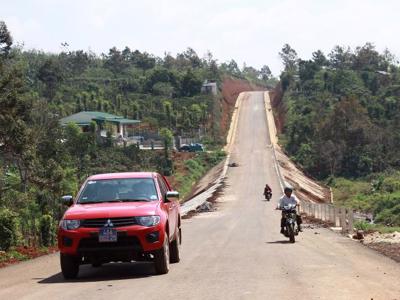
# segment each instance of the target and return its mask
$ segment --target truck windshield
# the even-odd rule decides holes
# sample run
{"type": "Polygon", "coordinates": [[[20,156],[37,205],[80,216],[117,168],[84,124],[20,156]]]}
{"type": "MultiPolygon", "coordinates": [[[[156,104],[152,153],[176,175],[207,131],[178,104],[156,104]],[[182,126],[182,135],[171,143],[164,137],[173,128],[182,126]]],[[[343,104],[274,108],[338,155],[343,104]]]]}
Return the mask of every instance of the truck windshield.
{"type": "Polygon", "coordinates": [[[90,180],[86,182],[86,184],[77,202],[81,204],[90,203],[115,202],[154,201],[158,199],[155,184],[153,178],[127,178],[125,179],[90,180]]]}

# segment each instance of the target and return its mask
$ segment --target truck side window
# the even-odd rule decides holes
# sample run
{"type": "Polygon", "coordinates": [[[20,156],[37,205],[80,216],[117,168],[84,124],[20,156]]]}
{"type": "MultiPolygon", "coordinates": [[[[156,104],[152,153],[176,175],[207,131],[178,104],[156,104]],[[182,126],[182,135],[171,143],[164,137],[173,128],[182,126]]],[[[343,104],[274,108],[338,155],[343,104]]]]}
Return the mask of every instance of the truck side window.
{"type": "Polygon", "coordinates": [[[162,197],[164,200],[167,190],[163,181],[163,180],[158,177],[157,178],[158,182],[162,196],[162,197]]]}

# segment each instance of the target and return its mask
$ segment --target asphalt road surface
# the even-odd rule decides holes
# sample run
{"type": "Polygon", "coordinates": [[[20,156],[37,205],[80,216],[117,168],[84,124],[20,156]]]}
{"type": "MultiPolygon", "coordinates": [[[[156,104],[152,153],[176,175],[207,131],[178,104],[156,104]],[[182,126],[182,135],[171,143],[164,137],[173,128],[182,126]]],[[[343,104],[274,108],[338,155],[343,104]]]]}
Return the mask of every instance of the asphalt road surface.
{"type": "Polygon", "coordinates": [[[100,268],[82,267],[78,280],[65,282],[60,273],[58,254],[50,255],[5,268],[0,269],[0,299],[147,299],[336,299],[400,299],[400,265],[359,244],[326,229],[307,229],[298,238],[295,244],[290,244],[279,232],[280,213],[274,210],[278,197],[279,185],[273,162],[268,133],[262,92],[247,93],[240,110],[238,128],[232,152],[232,161],[237,162],[239,167],[229,169],[225,191],[218,201],[218,208],[215,212],[203,213],[183,221],[183,244],[181,250],[181,263],[171,265],[169,275],[155,276],[152,264],[147,263],[129,264],[108,264],[100,268]],[[271,202],[264,202],[262,193],[265,182],[271,184],[274,194],[271,202]]]}

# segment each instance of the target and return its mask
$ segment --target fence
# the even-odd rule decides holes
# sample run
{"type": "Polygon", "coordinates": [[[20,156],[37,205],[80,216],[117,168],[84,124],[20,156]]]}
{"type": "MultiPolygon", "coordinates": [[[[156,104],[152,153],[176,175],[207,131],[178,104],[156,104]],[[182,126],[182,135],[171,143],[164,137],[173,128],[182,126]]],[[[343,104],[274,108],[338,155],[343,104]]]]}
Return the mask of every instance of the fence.
{"type": "Polygon", "coordinates": [[[301,201],[299,211],[304,214],[327,223],[335,227],[341,227],[342,233],[353,233],[354,229],[354,212],[350,209],[342,207],[336,207],[331,204],[319,203],[314,203],[306,201],[301,201]]]}

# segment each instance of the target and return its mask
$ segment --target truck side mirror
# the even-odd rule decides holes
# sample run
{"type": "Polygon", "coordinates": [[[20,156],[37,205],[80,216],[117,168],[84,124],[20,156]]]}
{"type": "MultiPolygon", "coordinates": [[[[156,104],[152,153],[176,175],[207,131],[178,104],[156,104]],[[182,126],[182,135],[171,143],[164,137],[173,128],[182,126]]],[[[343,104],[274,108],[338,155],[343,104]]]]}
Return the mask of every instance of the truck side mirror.
{"type": "Polygon", "coordinates": [[[73,204],[73,196],[69,195],[66,195],[61,198],[62,199],[62,203],[67,206],[69,207],[70,206],[73,204]]]}
{"type": "Polygon", "coordinates": [[[170,202],[171,199],[175,199],[175,200],[179,199],[179,192],[175,191],[168,191],[165,196],[165,202],[170,202]]]}

